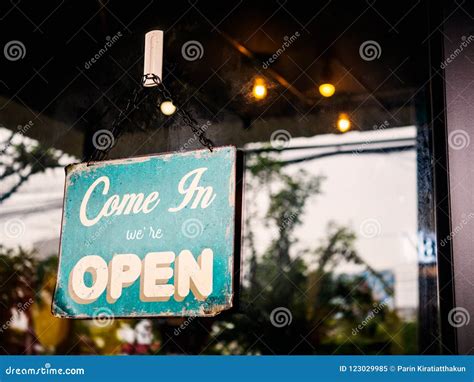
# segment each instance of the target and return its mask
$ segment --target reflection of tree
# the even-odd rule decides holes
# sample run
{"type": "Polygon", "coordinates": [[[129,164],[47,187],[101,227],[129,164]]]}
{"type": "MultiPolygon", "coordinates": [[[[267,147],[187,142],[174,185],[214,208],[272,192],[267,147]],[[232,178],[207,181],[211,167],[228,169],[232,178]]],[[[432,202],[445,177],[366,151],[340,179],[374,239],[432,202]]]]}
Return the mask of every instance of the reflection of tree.
{"type": "Polygon", "coordinates": [[[69,322],[55,318],[51,315],[51,301],[54,288],[57,263],[55,256],[39,262],[34,252],[24,250],[20,248],[16,250],[0,247],[0,278],[3,282],[0,286],[0,324],[2,331],[2,344],[1,353],[26,354],[48,353],[57,351],[59,346],[67,337],[69,329],[69,322]],[[15,327],[15,323],[23,321],[26,326],[26,331],[15,327]]]}
{"type": "Polygon", "coordinates": [[[270,354],[294,354],[343,352],[354,353],[383,351],[387,353],[404,351],[389,337],[399,330],[400,321],[394,312],[384,304],[381,309],[375,308],[380,302],[376,301],[365,277],[336,275],[334,271],[338,264],[346,262],[360,265],[381,282],[388,295],[394,294],[391,288],[358,254],[354,247],[356,236],[350,229],[330,223],[326,238],[317,249],[297,249],[295,229],[302,224],[305,207],[312,197],[319,193],[322,178],[311,176],[302,170],[290,175],[283,172],[279,163],[268,156],[260,156],[247,163],[251,179],[247,187],[249,194],[246,198],[250,205],[247,211],[246,246],[250,255],[249,270],[242,292],[242,312],[231,317],[227,325],[217,324],[222,329],[215,350],[220,352],[270,354]],[[277,234],[263,253],[259,257],[254,244],[258,238],[250,227],[258,225],[257,202],[253,198],[264,187],[268,187],[269,205],[264,217],[267,226],[272,227],[277,234]],[[281,327],[271,323],[272,312],[279,307],[287,308],[291,313],[291,324],[281,327]],[[367,324],[353,336],[352,329],[365,320],[367,324]]]}
{"type": "Polygon", "coordinates": [[[57,319],[52,317],[49,309],[55,282],[57,260],[56,256],[40,261],[31,253],[22,250],[12,251],[0,247],[0,325],[9,322],[12,312],[31,298],[35,301],[32,307],[23,311],[28,319],[28,330],[22,333],[10,327],[2,332],[2,352],[15,354],[40,352],[61,354],[172,353],[262,354],[401,353],[416,353],[416,328],[414,324],[403,324],[393,309],[382,301],[377,301],[365,275],[342,275],[335,272],[342,262],[357,264],[381,283],[386,295],[393,296],[391,286],[359,256],[354,246],[356,235],[348,228],[331,223],[327,228],[327,237],[315,248],[300,248],[295,230],[303,224],[304,213],[312,199],[320,193],[323,179],[301,171],[290,174],[284,172],[280,164],[264,153],[248,162],[247,202],[245,240],[246,252],[249,256],[246,266],[249,270],[242,286],[239,312],[226,312],[214,318],[172,318],[152,320],[156,346],[149,346],[139,351],[135,343],[128,346],[116,336],[126,326],[133,327],[139,320],[112,320],[110,325],[98,326],[90,321],[57,319]],[[274,237],[263,251],[258,251],[256,245],[260,238],[253,229],[263,221],[274,237]],[[292,315],[285,325],[272,325],[272,315],[278,307],[288,309],[292,315]],[[257,196],[264,191],[268,197],[268,205],[263,206],[257,196]]]}
{"type": "Polygon", "coordinates": [[[96,325],[90,320],[70,320],[55,318],[51,313],[52,298],[56,281],[57,256],[52,256],[44,260],[39,260],[34,252],[18,249],[6,249],[0,245],[0,303],[0,319],[1,339],[0,354],[102,354],[119,353],[123,344],[117,339],[116,331],[120,326],[120,321],[113,319],[108,326],[96,325]],[[26,331],[14,326],[20,312],[24,317],[26,324],[26,331]]]}
{"type": "Polygon", "coordinates": [[[28,145],[24,143],[11,144],[15,134],[13,134],[7,142],[3,142],[4,146],[2,153],[7,153],[9,156],[8,160],[0,162],[3,167],[3,171],[0,175],[0,181],[12,177],[17,178],[9,190],[3,189],[0,198],[0,203],[13,195],[19,188],[23,184],[34,174],[45,171],[48,168],[60,167],[59,162],[60,153],[55,150],[45,148],[39,144],[32,145],[28,145]]]}
{"type": "MultiPolygon", "coordinates": [[[[21,249],[17,251],[6,249],[0,246],[0,278],[1,282],[0,295],[0,326],[2,326],[2,340],[3,354],[25,352],[27,355],[32,353],[31,345],[32,341],[32,329],[29,325],[27,331],[20,336],[9,336],[8,334],[15,312],[23,311],[22,306],[29,306],[30,300],[35,298],[34,286],[36,282],[36,265],[33,256],[28,252],[21,249]]],[[[30,309],[25,309],[24,312],[27,317],[31,316],[30,309]]]]}

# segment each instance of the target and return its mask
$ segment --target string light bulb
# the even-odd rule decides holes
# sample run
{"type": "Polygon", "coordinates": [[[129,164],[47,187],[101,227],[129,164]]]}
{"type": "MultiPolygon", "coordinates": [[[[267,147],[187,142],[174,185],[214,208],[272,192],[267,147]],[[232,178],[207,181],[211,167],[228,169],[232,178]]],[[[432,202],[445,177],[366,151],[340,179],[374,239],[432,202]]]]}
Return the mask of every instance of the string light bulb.
{"type": "Polygon", "coordinates": [[[337,122],[337,129],[342,133],[344,133],[348,131],[351,127],[351,122],[349,118],[348,114],[344,113],[340,113],[337,122]]]}
{"type": "Polygon", "coordinates": [[[257,77],[254,81],[254,83],[252,91],[253,95],[257,100],[261,100],[265,98],[267,95],[267,87],[264,78],[260,77],[257,77]]]}
{"type": "Polygon", "coordinates": [[[170,101],[165,101],[161,103],[160,108],[161,111],[164,115],[169,116],[175,113],[176,111],[176,106],[170,101]]]}
{"type": "Polygon", "coordinates": [[[329,83],[324,83],[319,86],[319,90],[320,94],[324,97],[331,97],[335,92],[335,87],[333,84],[329,83]]]}

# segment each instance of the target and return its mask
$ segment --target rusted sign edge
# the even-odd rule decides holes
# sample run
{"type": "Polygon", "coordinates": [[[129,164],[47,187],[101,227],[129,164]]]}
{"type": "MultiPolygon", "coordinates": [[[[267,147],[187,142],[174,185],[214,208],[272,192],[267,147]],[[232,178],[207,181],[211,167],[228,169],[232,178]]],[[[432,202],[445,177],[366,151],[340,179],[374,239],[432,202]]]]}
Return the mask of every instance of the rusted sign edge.
{"type": "Polygon", "coordinates": [[[240,307],[240,303],[242,274],[241,272],[243,260],[241,254],[242,242],[243,238],[242,231],[243,207],[243,196],[245,180],[245,154],[243,150],[236,149],[235,168],[235,197],[234,201],[235,205],[234,212],[234,242],[232,272],[233,272],[231,306],[228,310],[229,313],[234,313],[239,311],[240,307]]]}

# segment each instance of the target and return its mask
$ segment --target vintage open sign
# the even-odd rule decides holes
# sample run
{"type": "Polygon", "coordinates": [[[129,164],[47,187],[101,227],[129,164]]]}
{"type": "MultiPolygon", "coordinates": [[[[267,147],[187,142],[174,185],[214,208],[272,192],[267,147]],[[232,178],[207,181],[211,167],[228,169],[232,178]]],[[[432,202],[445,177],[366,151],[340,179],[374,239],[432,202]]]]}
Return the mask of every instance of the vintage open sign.
{"type": "Polygon", "coordinates": [[[240,234],[241,184],[240,180],[241,160],[235,147],[228,146],[207,150],[203,150],[72,165],[67,167],[58,276],[52,310],[57,317],[89,318],[106,309],[115,317],[155,316],[212,316],[233,306],[234,275],[239,269],[240,234]]]}

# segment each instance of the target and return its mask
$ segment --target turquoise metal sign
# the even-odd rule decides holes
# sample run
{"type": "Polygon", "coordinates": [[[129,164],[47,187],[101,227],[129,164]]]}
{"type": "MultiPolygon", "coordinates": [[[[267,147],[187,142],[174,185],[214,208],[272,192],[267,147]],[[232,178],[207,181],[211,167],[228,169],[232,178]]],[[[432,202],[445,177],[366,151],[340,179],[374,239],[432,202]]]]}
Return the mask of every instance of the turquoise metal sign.
{"type": "Polygon", "coordinates": [[[236,191],[238,184],[236,174],[238,162],[236,148],[228,146],[216,148],[212,152],[205,150],[72,165],[67,167],[58,275],[52,310],[57,317],[91,318],[106,314],[116,317],[173,316],[212,316],[232,307],[233,294],[234,252],[240,236],[240,223],[236,223],[236,203],[240,204],[236,191]]]}

